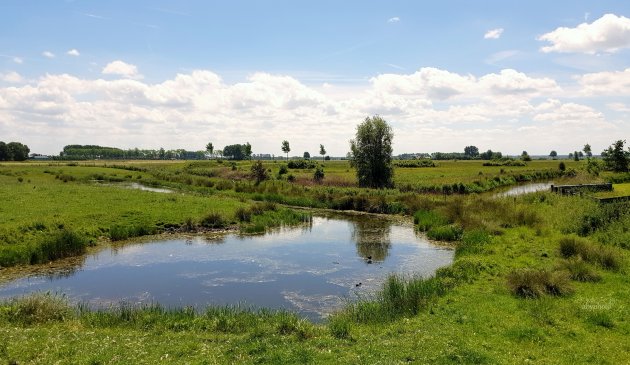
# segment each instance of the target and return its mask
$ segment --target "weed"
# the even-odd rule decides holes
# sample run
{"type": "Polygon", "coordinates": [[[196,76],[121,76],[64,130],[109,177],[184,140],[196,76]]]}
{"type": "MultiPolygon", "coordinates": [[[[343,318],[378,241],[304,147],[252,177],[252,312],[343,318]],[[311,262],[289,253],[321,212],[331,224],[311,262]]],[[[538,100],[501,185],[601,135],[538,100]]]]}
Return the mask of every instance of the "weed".
{"type": "Polygon", "coordinates": [[[62,321],[73,316],[73,310],[69,305],[65,297],[46,293],[40,293],[12,299],[8,304],[8,309],[6,312],[7,319],[12,322],[24,325],[38,324],[56,321],[62,321]]]}
{"type": "Polygon", "coordinates": [[[456,225],[446,225],[442,226],[432,227],[427,233],[428,238],[438,241],[455,241],[459,240],[462,236],[463,232],[462,228],[456,225]]]}
{"type": "Polygon", "coordinates": [[[570,294],[573,290],[569,280],[569,274],[565,271],[552,271],[544,270],[524,269],[511,272],[508,276],[508,286],[514,295],[524,298],[539,298],[546,294],[550,295],[559,296],[570,294]]]}
{"type": "Polygon", "coordinates": [[[335,315],[329,318],[328,327],[330,333],[334,338],[346,340],[344,339],[350,339],[351,337],[350,331],[351,325],[350,321],[344,316],[335,315]]]}
{"type": "Polygon", "coordinates": [[[223,218],[220,214],[215,212],[212,212],[202,218],[200,223],[203,227],[210,228],[222,228],[226,226],[227,224],[223,218]]]}

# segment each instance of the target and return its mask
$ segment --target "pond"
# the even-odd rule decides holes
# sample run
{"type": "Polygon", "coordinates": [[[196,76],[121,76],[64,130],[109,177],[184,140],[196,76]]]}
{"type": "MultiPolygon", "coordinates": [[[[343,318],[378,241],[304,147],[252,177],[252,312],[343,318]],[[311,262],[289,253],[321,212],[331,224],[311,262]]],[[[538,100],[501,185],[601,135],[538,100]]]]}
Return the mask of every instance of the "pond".
{"type": "Polygon", "coordinates": [[[515,186],[495,194],[496,197],[508,197],[521,195],[531,193],[543,191],[550,191],[551,186],[554,182],[547,182],[543,183],[528,183],[515,186]]]}
{"type": "Polygon", "coordinates": [[[98,185],[105,186],[113,186],[125,188],[130,189],[135,189],[139,190],[146,191],[161,193],[173,193],[174,191],[170,189],[164,188],[152,187],[148,186],[138,183],[134,182],[128,183],[106,183],[98,181],[98,185]]]}
{"type": "Polygon", "coordinates": [[[433,244],[417,233],[411,223],[367,215],[347,216],[334,215],[330,216],[315,216],[308,226],[279,229],[263,235],[247,236],[231,234],[213,238],[198,236],[172,238],[113,246],[78,259],[71,260],[55,269],[44,266],[30,273],[0,281],[0,298],[42,291],[62,293],[74,302],[83,302],[96,309],[122,303],[135,304],[159,303],[165,306],[190,306],[202,308],[208,305],[240,305],[290,310],[314,320],[319,320],[349,301],[376,291],[388,274],[393,272],[408,275],[432,275],[435,270],[452,262],[454,251],[433,244]]]}

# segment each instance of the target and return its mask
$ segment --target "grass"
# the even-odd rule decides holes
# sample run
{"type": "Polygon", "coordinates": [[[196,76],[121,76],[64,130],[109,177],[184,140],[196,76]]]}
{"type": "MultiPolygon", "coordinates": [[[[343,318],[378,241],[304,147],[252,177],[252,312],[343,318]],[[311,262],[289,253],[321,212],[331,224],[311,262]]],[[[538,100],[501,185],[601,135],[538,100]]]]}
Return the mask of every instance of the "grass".
{"type": "MultiPolygon", "coordinates": [[[[197,311],[185,308],[117,306],[99,312],[50,299],[10,299],[0,304],[0,362],[37,363],[388,363],[522,363],[526,362],[578,364],[601,363],[628,363],[630,350],[627,342],[630,294],[626,269],[630,220],[628,203],[600,205],[587,197],[562,197],[547,192],[512,198],[472,195],[418,194],[399,190],[375,191],[325,184],[329,178],[350,179],[352,170],[346,171],[342,162],[326,163],[323,186],[299,185],[299,176],[312,176],[312,171],[290,170],[298,177],[295,184],[280,179],[255,185],[237,178],[249,162],[237,163],[235,172],[214,162],[191,165],[197,175],[186,172],[189,163],[124,163],[126,169],[94,166],[3,166],[0,172],[0,198],[8,203],[0,207],[3,246],[18,245],[15,236],[32,243],[50,233],[67,229],[91,240],[107,234],[113,225],[198,225],[201,219],[214,211],[232,225],[279,222],[289,214],[280,204],[271,209],[257,207],[271,202],[320,207],[340,206],[411,214],[423,210],[431,227],[454,225],[464,230],[455,243],[455,262],[437,271],[433,277],[392,276],[374,297],[362,298],[320,325],[308,322],[289,314],[243,308],[211,308],[197,311]],[[134,181],[154,182],[181,191],[173,196],[92,185],[86,179],[93,173],[134,181]],[[43,169],[76,177],[65,183],[43,169]],[[31,190],[50,189],[38,196],[31,190]],[[238,211],[250,218],[240,220],[238,211]],[[441,224],[431,224],[436,216],[441,224]]],[[[468,182],[495,178],[475,164],[446,161],[434,167],[396,169],[397,182],[406,175],[415,187],[468,182]]],[[[525,167],[487,167],[501,177],[551,165],[534,160],[525,167]]],[[[580,163],[567,162],[568,168],[580,169],[580,163]]],[[[268,168],[279,169],[271,161],[268,168]]]]}

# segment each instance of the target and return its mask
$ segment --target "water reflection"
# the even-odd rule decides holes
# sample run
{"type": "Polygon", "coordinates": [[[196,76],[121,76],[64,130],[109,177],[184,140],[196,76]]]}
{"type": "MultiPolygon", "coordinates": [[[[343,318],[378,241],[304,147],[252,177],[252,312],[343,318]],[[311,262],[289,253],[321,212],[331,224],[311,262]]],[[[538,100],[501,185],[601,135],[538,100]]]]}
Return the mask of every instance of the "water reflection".
{"type": "Polygon", "coordinates": [[[84,302],[96,308],[124,301],[130,303],[159,303],[166,306],[194,306],[247,304],[253,306],[293,310],[316,321],[358,295],[366,295],[377,290],[389,273],[431,275],[438,268],[452,262],[453,251],[434,246],[417,235],[412,225],[402,225],[392,221],[367,215],[347,217],[331,216],[314,217],[310,225],[297,228],[284,227],[263,235],[250,236],[230,235],[206,237],[196,236],[172,238],[143,243],[135,242],[120,244],[80,258],[56,262],[54,267],[43,265],[36,268],[24,268],[10,279],[0,281],[0,298],[40,291],[60,292],[72,300],[84,302]],[[367,265],[368,258],[379,265],[367,265]]]}
{"type": "Polygon", "coordinates": [[[368,262],[372,261],[377,262],[381,262],[385,260],[389,254],[389,250],[391,246],[390,236],[391,230],[391,222],[384,219],[383,220],[361,219],[361,217],[357,217],[351,221],[353,226],[352,239],[356,245],[357,254],[368,262]]]}

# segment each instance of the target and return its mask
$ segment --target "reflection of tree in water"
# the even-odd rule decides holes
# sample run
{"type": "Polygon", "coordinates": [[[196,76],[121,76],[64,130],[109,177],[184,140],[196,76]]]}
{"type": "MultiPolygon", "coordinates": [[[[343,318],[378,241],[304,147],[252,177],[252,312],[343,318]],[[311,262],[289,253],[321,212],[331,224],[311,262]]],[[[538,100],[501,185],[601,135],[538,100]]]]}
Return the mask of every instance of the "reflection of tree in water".
{"type": "Polygon", "coordinates": [[[365,217],[358,217],[352,220],[353,228],[352,238],[356,245],[358,255],[366,259],[370,257],[374,261],[383,261],[389,255],[389,251],[391,244],[390,237],[391,227],[391,223],[385,220],[374,219],[365,217]]]}

